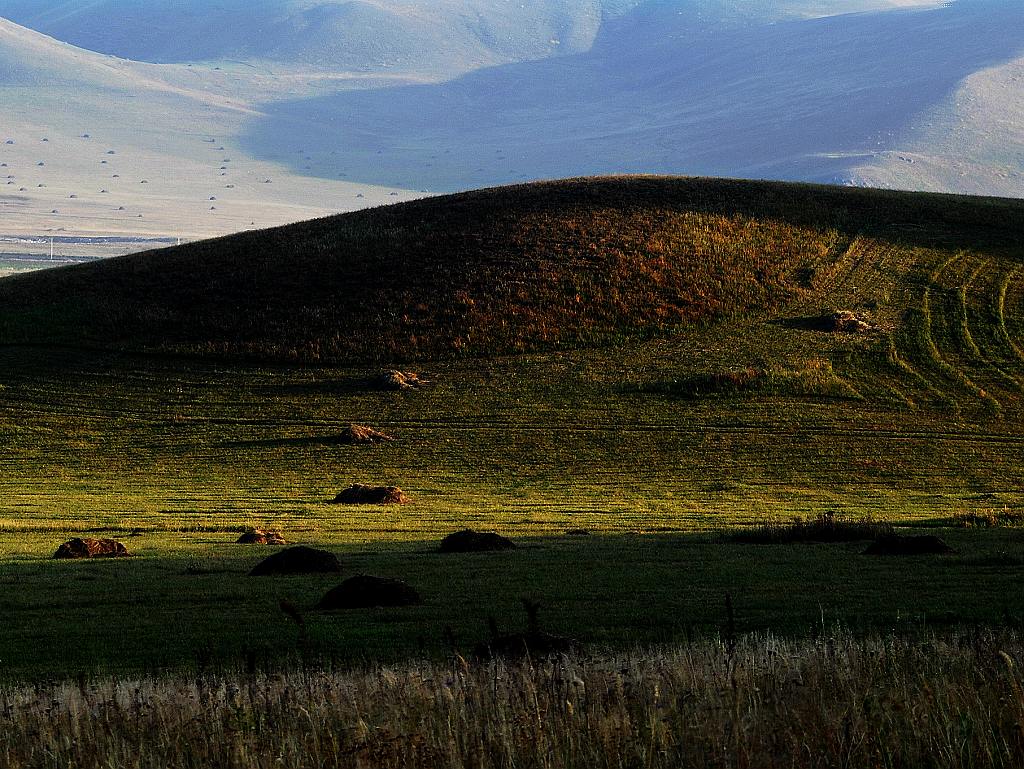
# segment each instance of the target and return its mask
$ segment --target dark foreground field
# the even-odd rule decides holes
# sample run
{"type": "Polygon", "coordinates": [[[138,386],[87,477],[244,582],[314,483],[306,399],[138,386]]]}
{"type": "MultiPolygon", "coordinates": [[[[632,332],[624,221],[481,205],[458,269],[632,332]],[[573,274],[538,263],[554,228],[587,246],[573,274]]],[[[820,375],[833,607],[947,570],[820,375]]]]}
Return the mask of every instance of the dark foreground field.
{"type": "Polygon", "coordinates": [[[1018,767],[1024,748],[1024,678],[1018,666],[1024,652],[1018,634],[974,631],[909,641],[893,638],[855,639],[841,632],[798,643],[764,635],[648,650],[512,662],[473,663],[457,658],[444,663],[410,663],[343,672],[316,668],[149,679],[92,679],[26,688],[0,688],[0,758],[6,767],[100,767],[246,769],[459,767],[539,769],[549,767],[668,769],[716,767],[1018,767]]]}

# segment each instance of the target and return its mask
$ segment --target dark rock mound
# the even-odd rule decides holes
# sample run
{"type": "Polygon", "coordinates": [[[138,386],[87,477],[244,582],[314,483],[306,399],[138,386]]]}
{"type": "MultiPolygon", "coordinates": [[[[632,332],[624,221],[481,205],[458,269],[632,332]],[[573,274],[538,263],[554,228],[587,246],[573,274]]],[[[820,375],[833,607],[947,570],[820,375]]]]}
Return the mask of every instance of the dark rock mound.
{"type": "Polygon", "coordinates": [[[914,536],[887,535],[877,538],[862,554],[873,555],[887,555],[902,556],[944,554],[956,553],[955,551],[940,538],[932,535],[914,536]]]}
{"type": "Polygon", "coordinates": [[[359,444],[385,442],[394,440],[391,436],[366,426],[353,424],[343,430],[339,437],[339,442],[347,444],[359,444]]]}
{"type": "Polygon", "coordinates": [[[53,557],[59,559],[97,558],[104,557],[124,557],[129,555],[125,545],[112,539],[73,538],[59,547],[53,557]]]}
{"type": "Polygon", "coordinates": [[[422,379],[417,373],[409,371],[392,370],[381,374],[376,380],[376,386],[380,389],[384,390],[397,391],[419,389],[428,384],[427,380],[422,379]]]}
{"type": "Polygon", "coordinates": [[[441,543],[439,549],[443,553],[458,553],[495,551],[515,549],[516,545],[508,539],[493,532],[477,532],[470,529],[465,529],[446,536],[441,543]]]}
{"type": "Polygon", "coordinates": [[[415,589],[401,580],[363,575],[357,575],[346,580],[325,594],[316,607],[320,609],[341,609],[406,606],[422,604],[422,599],[415,589]]]}
{"type": "Polygon", "coordinates": [[[325,573],[336,573],[341,571],[341,566],[336,556],[329,552],[304,546],[297,546],[280,551],[268,557],[255,566],[249,576],[287,575],[325,573]]]}
{"type": "Polygon", "coordinates": [[[279,531],[257,528],[250,528],[241,535],[236,542],[239,544],[260,544],[281,545],[288,544],[279,531]]]}
{"type": "Polygon", "coordinates": [[[780,321],[781,324],[791,328],[832,333],[841,333],[864,334],[877,330],[877,326],[866,314],[847,309],[843,309],[821,315],[793,318],[780,321]]]}
{"type": "Polygon", "coordinates": [[[540,603],[523,597],[521,601],[527,614],[527,628],[525,632],[504,634],[499,633],[493,617],[489,618],[491,636],[490,640],[479,644],[474,648],[474,655],[482,660],[500,657],[516,658],[529,656],[542,657],[568,653],[576,649],[578,644],[574,639],[545,632],[540,629],[539,619],[540,603]]]}
{"type": "Polygon", "coordinates": [[[407,504],[410,500],[398,486],[374,486],[357,483],[339,492],[333,502],[344,504],[407,504]]]}

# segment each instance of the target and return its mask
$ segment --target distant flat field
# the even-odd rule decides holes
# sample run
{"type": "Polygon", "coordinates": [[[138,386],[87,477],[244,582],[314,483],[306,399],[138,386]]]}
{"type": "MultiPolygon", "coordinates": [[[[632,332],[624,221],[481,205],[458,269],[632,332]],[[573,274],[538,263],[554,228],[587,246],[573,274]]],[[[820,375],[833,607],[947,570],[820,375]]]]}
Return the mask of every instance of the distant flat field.
{"type": "MultiPolygon", "coordinates": [[[[361,87],[364,77],[357,74],[330,74],[280,65],[272,70],[241,64],[149,65],[101,55],[66,45],[0,19],[0,65],[9,67],[0,81],[4,118],[0,133],[0,233],[30,238],[69,236],[85,239],[117,236],[144,239],[192,240],[302,220],[418,196],[408,190],[351,181],[336,173],[329,179],[312,177],[303,166],[302,145],[278,142],[281,161],[255,160],[238,145],[247,124],[260,116],[260,105],[280,94],[318,93],[325,89],[361,87]]],[[[101,250],[77,249],[75,257],[108,255],[101,250]]],[[[387,84],[388,75],[368,79],[372,84],[387,84]]]]}

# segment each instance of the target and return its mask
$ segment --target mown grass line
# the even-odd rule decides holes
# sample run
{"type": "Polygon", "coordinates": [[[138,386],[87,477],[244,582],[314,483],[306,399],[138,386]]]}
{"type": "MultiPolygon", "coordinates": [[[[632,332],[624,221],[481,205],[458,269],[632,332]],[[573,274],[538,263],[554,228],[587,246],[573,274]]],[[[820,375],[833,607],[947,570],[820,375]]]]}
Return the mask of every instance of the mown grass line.
{"type": "Polygon", "coordinates": [[[933,289],[939,288],[940,276],[962,255],[958,254],[950,257],[932,271],[926,284],[922,289],[920,311],[921,322],[918,331],[922,346],[934,367],[940,371],[950,380],[958,384],[981,401],[994,413],[1001,411],[1001,404],[989,393],[979,386],[960,368],[952,364],[945,358],[937,345],[934,330],[937,321],[933,317],[931,296],[933,289]]]}

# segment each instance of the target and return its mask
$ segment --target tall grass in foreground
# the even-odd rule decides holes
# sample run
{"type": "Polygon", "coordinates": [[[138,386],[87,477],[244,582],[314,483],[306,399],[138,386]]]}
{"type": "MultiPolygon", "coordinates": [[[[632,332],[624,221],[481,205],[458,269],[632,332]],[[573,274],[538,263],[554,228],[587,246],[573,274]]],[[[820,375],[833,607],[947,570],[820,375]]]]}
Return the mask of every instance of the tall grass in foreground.
{"type": "Polygon", "coordinates": [[[1024,751],[1024,678],[1019,667],[1024,649],[1019,634],[977,632],[913,640],[892,636],[863,641],[840,633],[814,640],[791,641],[765,636],[699,642],[671,649],[516,663],[413,663],[358,672],[333,673],[320,670],[134,680],[79,681],[0,690],[0,765],[7,767],[451,767],[927,767],[1020,766],[1024,751]]]}

